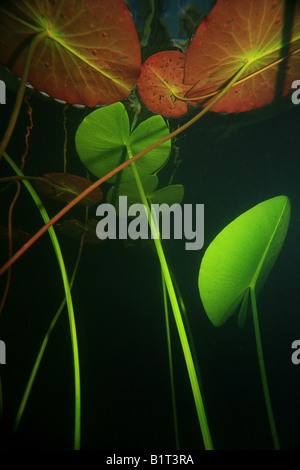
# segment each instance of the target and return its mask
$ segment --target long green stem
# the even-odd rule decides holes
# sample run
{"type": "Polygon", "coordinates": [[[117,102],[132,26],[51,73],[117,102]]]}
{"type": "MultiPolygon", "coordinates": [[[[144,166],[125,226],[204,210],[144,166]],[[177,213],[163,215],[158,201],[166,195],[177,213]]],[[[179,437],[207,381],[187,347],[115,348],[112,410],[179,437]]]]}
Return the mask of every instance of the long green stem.
{"type": "MultiPolygon", "coordinates": [[[[74,368],[75,394],[75,419],[74,432],[74,448],[79,449],[80,445],[81,411],[81,402],[80,379],[79,357],[75,319],[73,305],[68,278],[64,262],[59,244],[53,227],[49,227],[49,235],[55,252],[62,277],[66,298],[72,345],[74,368]]],[[[49,222],[49,217],[40,199],[35,191],[28,181],[24,179],[23,183],[31,195],[39,210],[45,224],[49,222]]],[[[4,157],[16,174],[20,176],[24,176],[20,170],[6,153],[4,153],[4,157]]]]}
{"type": "MultiPolygon", "coordinates": [[[[148,219],[150,226],[152,235],[160,263],[170,300],[183,352],[191,385],[197,412],[199,422],[203,438],[204,444],[206,450],[212,450],[213,446],[203,401],[194,364],[190,348],[175,292],[169,270],[160,239],[158,228],[158,223],[153,219],[142,185],[135,163],[132,163],[132,167],[142,202],[147,210],[148,219]]],[[[130,157],[132,154],[129,146],[127,149],[130,157]]]]}
{"type": "MultiPolygon", "coordinates": [[[[33,367],[26,387],[18,410],[13,428],[13,431],[16,432],[18,428],[24,412],[33,384],[45,351],[47,345],[51,334],[66,304],[66,297],[65,297],[55,315],[47,331],[42,343],[33,367]]],[[[74,282],[82,252],[84,238],[85,234],[81,238],[80,246],[77,258],[75,265],[70,283],[70,289],[71,291],[74,282]]]]}
{"type": "Polygon", "coordinates": [[[48,33],[45,31],[41,31],[34,36],[29,46],[26,56],[22,77],[19,88],[17,94],[16,99],[9,123],[3,138],[0,145],[0,160],[8,144],[14,129],[19,113],[22,103],[25,91],[28,74],[33,53],[36,47],[40,40],[48,36],[48,33]]]}
{"type": "Polygon", "coordinates": [[[263,355],[259,324],[257,310],[255,291],[254,287],[250,287],[250,291],[252,308],[254,325],[256,342],[259,364],[262,382],[267,412],[274,446],[276,450],[280,450],[280,446],[273,412],[269,390],[266,373],[263,355]]]}
{"type": "Polygon", "coordinates": [[[196,351],[192,333],[184,302],[178,285],[175,276],[169,268],[171,277],[174,287],[177,298],[179,304],[182,317],[189,343],[197,375],[200,388],[203,390],[201,377],[199,364],[198,363],[196,351]]]}
{"type": "Polygon", "coordinates": [[[169,322],[168,303],[166,288],[166,285],[164,280],[163,271],[162,274],[162,281],[163,293],[165,316],[166,328],[168,351],[168,355],[170,375],[171,392],[172,404],[173,420],[174,426],[175,438],[176,450],[180,450],[179,435],[178,420],[177,416],[176,399],[174,378],[173,365],[172,354],[171,339],[169,322]]]}

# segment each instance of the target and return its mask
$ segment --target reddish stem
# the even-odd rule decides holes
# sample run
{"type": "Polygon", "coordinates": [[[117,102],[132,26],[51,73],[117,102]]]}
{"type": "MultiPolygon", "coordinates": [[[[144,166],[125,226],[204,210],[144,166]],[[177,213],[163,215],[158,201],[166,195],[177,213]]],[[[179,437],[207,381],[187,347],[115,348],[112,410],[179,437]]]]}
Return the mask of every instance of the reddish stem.
{"type": "Polygon", "coordinates": [[[107,174],[95,182],[81,193],[81,194],[77,196],[66,206],[59,212],[45,225],[26,243],[23,246],[18,252],[16,252],[0,270],[0,276],[42,235],[56,222],[81,200],[104,182],[150,151],[157,147],[166,141],[174,137],[189,127],[210,110],[222,97],[240,77],[249,65],[249,61],[248,60],[233,77],[230,81],[209,104],[208,106],[201,111],[193,118],[185,124],[159,141],[153,144],[130,159],[123,163],[107,174]]]}

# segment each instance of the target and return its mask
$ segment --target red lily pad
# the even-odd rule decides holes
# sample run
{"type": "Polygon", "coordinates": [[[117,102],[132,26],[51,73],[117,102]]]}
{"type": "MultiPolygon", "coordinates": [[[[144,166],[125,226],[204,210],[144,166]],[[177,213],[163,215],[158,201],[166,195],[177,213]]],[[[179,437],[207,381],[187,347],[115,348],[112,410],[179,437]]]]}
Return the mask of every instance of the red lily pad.
{"type": "Polygon", "coordinates": [[[286,2],[282,0],[218,0],[217,4],[200,25],[186,53],[184,83],[191,86],[191,91],[186,95],[194,100],[196,96],[204,106],[215,93],[224,86],[245,63],[249,64],[243,75],[211,110],[218,112],[222,111],[227,112],[246,111],[257,107],[261,107],[273,101],[277,84],[282,82],[281,96],[287,95],[291,90],[292,81],[299,78],[300,68],[300,2],[286,2]],[[295,8],[291,24],[284,24],[285,5],[291,9],[293,3],[295,8]]]}
{"type": "Polygon", "coordinates": [[[103,242],[104,240],[98,238],[96,234],[96,226],[99,220],[93,219],[88,220],[86,224],[81,223],[76,219],[69,219],[61,222],[57,224],[61,232],[70,237],[79,241],[85,233],[84,242],[92,244],[98,244],[103,242]]]}
{"type": "MultiPolygon", "coordinates": [[[[74,175],[63,173],[49,173],[51,174],[46,174],[42,177],[50,181],[52,185],[45,182],[41,181],[35,183],[37,189],[46,196],[52,199],[66,204],[72,201],[76,196],[80,194],[92,184],[92,182],[84,178],[74,175]]],[[[101,201],[103,197],[102,190],[98,187],[77,203],[85,206],[95,204],[101,201]]]]}
{"type": "Polygon", "coordinates": [[[30,67],[28,81],[34,88],[46,92],[51,96],[72,103],[82,104],[92,107],[98,104],[108,104],[122,100],[128,97],[140,74],[140,48],[137,33],[132,19],[124,0],[102,0],[97,2],[81,0],[2,0],[0,7],[0,63],[10,68],[15,75],[21,76],[30,39],[38,33],[45,32],[45,37],[40,40],[34,51],[30,67]]]}
{"type": "Polygon", "coordinates": [[[185,92],[191,88],[183,85],[184,67],[185,55],[178,51],[163,51],[152,55],[142,65],[141,74],[137,85],[139,94],[143,102],[149,109],[157,114],[170,117],[178,117],[187,113],[188,109],[186,102],[179,99],[184,99],[185,92]]]}

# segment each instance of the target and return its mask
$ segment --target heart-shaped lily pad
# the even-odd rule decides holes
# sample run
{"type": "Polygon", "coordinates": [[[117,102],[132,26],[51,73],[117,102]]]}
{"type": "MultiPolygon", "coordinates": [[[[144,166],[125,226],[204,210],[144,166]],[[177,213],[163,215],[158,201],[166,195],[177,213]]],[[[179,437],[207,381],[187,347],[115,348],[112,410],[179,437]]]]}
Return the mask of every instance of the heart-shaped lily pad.
{"type": "MultiPolygon", "coordinates": [[[[136,127],[132,133],[130,133],[129,119],[123,103],[116,103],[105,107],[101,108],[94,111],[87,116],[78,127],[75,138],[76,148],[80,158],[89,171],[99,178],[105,175],[129,158],[128,150],[134,155],[136,155],[169,134],[169,130],[162,116],[154,116],[144,121],[136,127]]],[[[171,145],[170,139],[149,152],[136,161],[136,166],[141,177],[152,173],[158,170],[167,160],[169,156],[171,145]]],[[[122,182],[134,180],[134,175],[131,167],[129,166],[122,171],[121,177],[122,182]]],[[[107,181],[114,183],[118,180],[119,176],[117,175],[107,181]]]]}

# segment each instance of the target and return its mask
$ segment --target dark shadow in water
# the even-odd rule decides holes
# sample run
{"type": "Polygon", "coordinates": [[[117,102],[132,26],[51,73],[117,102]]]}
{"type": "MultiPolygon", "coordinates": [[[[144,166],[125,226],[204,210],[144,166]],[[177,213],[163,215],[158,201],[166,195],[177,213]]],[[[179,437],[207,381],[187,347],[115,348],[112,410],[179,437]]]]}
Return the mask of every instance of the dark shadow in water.
{"type": "Polygon", "coordinates": [[[292,30],[295,13],[296,5],[297,0],[286,0],[284,7],[284,14],[281,44],[280,57],[285,57],[285,59],[279,64],[276,79],[276,84],[274,94],[274,100],[278,100],[282,97],[284,86],[289,56],[291,43],[290,42],[292,34],[292,30]]]}

